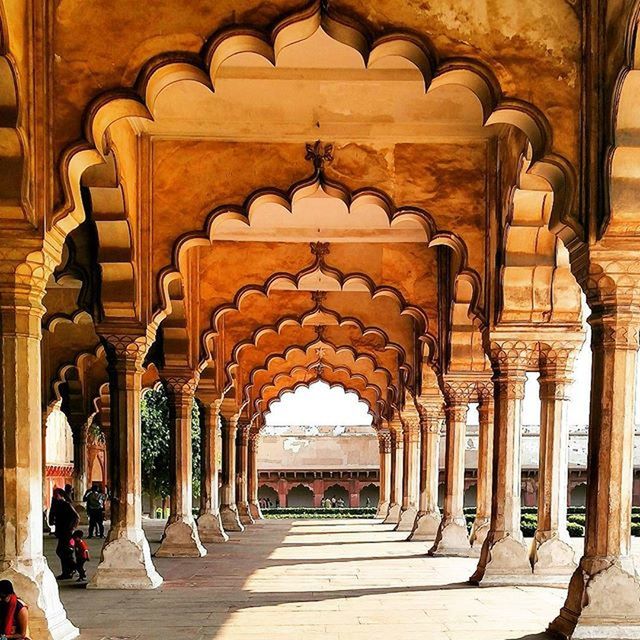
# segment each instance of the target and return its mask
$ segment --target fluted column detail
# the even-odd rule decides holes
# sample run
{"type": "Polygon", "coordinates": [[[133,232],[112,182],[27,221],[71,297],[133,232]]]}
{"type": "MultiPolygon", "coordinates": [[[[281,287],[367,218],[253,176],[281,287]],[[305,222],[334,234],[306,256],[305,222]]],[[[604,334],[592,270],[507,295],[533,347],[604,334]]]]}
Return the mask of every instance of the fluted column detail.
{"type": "Polygon", "coordinates": [[[236,501],[236,444],[239,415],[232,408],[227,410],[223,409],[222,442],[222,485],[220,514],[225,531],[244,531],[244,527],[240,521],[236,501]]]}
{"type": "Polygon", "coordinates": [[[631,537],[630,533],[633,471],[633,447],[637,356],[640,345],[640,263],[620,260],[593,266],[587,290],[588,301],[592,311],[589,321],[592,328],[592,374],[587,473],[587,504],[584,554],[570,582],[568,596],[560,614],[550,626],[550,630],[557,638],[640,638],[640,581],[631,556],[631,537]]]}
{"type": "Polygon", "coordinates": [[[472,386],[465,382],[445,382],[446,455],[445,464],[445,493],[443,514],[433,547],[429,551],[429,555],[469,556],[470,548],[464,513],[465,440],[468,405],[472,386]]]}
{"type": "Polygon", "coordinates": [[[159,557],[203,557],[207,552],[201,543],[193,514],[192,483],[192,415],[194,396],[197,381],[187,373],[183,375],[173,374],[166,377],[166,385],[169,398],[170,440],[171,459],[170,464],[170,474],[171,486],[170,490],[171,510],[160,546],[155,555],[159,557]]]}
{"type": "Polygon", "coordinates": [[[470,541],[472,548],[481,548],[489,530],[491,513],[492,488],[493,448],[494,420],[494,408],[493,385],[489,380],[488,382],[478,382],[478,403],[479,425],[477,474],[477,497],[476,514],[470,536],[470,541]]]}
{"type": "Polygon", "coordinates": [[[212,400],[207,398],[199,391],[199,396],[203,400],[202,441],[202,457],[201,506],[197,524],[200,540],[205,543],[225,542],[229,539],[223,528],[219,510],[218,440],[220,400],[212,400]]]}
{"type": "Polygon", "coordinates": [[[147,348],[145,332],[139,332],[103,334],[102,339],[107,354],[110,385],[110,440],[111,524],[96,572],[88,584],[88,588],[123,589],[148,589],[157,587],[162,583],[162,579],[153,566],[149,546],[142,528],[141,493],[141,435],[140,406],[142,383],[142,364],[147,348]]]}
{"type": "Polygon", "coordinates": [[[538,523],[531,551],[531,560],[535,574],[553,581],[563,577],[568,578],[576,568],[573,549],[570,545],[567,529],[567,511],[569,428],[568,420],[569,400],[568,391],[572,382],[573,364],[579,348],[568,341],[541,345],[539,382],[541,406],[539,466],[538,481],[538,523]]]}
{"type": "Polygon", "coordinates": [[[420,417],[414,406],[410,405],[402,412],[401,417],[403,429],[403,482],[401,514],[396,530],[411,532],[414,527],[418,511],[418,497],[420,454],[420,417]]]}
{"type": "Polygon", "coordinates": [[[258,495],[259,483],[258,456],[259,440],[260,436],[258,432],[252,431],[249,436],[248,449],[248,486],[249,506],[251,515],[254,521],[264,519],[260,506],[258,495]]]}
{"type": "Polygon", "coordinates": [[[392,448],[391,493],[391,500],[387,516],[384,521],[385,524],[397,524],[400,518],[402,503],[403,471],[403,454],[404,446],[402,429],[402,425],[399,419],[395,419],[389,423],[392,436],[391,444],[392,448]]]}
{"type": "Polygon", "coordinates": [[[380,458],[380,483],[379,502],[376,517],[382,518],[386,518],[388,513],[391,499],[391,457],[392,449],[391,434],[388,429],[381,429],[378,433],[379,450],[380,458]]]}
{"type": "Polygon", "coordinates": [[[0,261],[0,578],[11,580],[29,607],[31,633],[33,637],[49,640],[69,640],[78,636],[78,630],[69,622],[59,597],[58,586],[43,554],[42,499],[43,473],[41,405],[41,323],[44,312],[42,304],[47,279],[54,266],[28,263],[21,265],[24,272],[4,262],[12,249],[4,244],[0,261]]]}
{"type": "Polygon", "coordinates": [[[417,541],[434,540],[436,536],[440,525],[441,517],[438,505],[439,457],[441,427],[444,419],[442,402],[418,404],[421,434],[420,455],[419,507],[415,525],[409,539],[417,541]]]}
{"type": "Polygon", "coordinates": [[[492,342],[491,356],[494,373],[494,388],[495,408],[491,522],[489,531],[483,545],[477,570],[470,579],[472,583],[495,584],[518,583],[531,577],[531,568],[528,551],[523,542],[520,526],[521,512],[521,413],[527,369],[533,360],[532,344],[523,341],[506,339],[492,342]]]}
{"type": "Polygon", "coordinates": [[[238,421],[238,430],[236,443],[237,459],[236,482],[236,496],[238,512],[241,524],[245,526],[255,523],[250,511],[248,492],[249,456],[249,434],[250,426],[249,422],[245,420],[238,421]]]}

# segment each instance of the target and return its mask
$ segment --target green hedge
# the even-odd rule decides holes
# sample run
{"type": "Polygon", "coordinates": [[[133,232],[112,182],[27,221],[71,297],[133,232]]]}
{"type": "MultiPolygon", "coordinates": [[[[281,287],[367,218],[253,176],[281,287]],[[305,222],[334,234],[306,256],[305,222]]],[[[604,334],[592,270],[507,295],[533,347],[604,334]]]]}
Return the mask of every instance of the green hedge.
{"type": "Polygon", "coordinates": [[[351,508],[324,508],[302,507],[284,507],[280,508],[261,509],[263,514],[266,518],[284,519],[285,518],[319,518],[323,519],[330,518],[343,518],[347,517],[356,518],[374,518],[376,513],[376,508],[369,507],[351,508]]]}

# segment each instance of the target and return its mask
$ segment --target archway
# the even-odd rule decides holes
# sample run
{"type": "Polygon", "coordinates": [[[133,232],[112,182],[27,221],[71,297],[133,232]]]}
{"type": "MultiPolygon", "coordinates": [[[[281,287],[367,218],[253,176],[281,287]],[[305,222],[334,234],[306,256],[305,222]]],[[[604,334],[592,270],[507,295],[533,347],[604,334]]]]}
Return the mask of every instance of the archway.
{"type": "Polygon", "coordinates": [[[287,507],[313,507],[314,499],[313,501],[314,495],[313,491],[308,485],[299,484],[289,489],[287,496],[287,507]]]}
{"type": "Polygon", "coordinates": [[[378,485],[373,484],[369,484],[364,487],[360,490],[360,507],[377,507],[379,502],[380,494],[380,490],[378,485]]]}
{"type": "Polygon", "coordinates": [[[571,490],[570,497],[570,505],[573,506],[583,507],[586,506],[586,490],[587,488],[586,483],[581,483],[576,486],[571,490]]]}
{"type": "Polygon", "coordinates": [[[266,508],[275,508],[278,501],[278,494],[276,490],[272,487],[268,485],[259,485],[258,492],[258,497],[260,501],[265,501],[266,508]]]}
{"type": "Polygon", "coordinates": [[[343,507],[350,507],[349,492],[342,484],[334,483],[326,488],[324,492],[324,497],[326,501],[327,497],[333,504],[335,498],[336,506],[343,507]]]}

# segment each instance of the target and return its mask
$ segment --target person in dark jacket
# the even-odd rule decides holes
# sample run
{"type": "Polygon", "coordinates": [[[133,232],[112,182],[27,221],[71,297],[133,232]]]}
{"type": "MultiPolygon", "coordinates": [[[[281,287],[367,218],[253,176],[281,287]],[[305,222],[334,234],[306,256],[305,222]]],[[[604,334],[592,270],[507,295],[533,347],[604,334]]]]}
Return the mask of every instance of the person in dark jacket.
{"type": "Polygon", "coordinates": [[[100,490],[100,486],[94,483],[89,491],[86,492],[83,498],[87,506],[87,512],[89,519],[89,528],[88,537],[92,538],[95,532],[99,538],[104,538],[104,516],[106,496],[100,490]]]}
{"type": "Polygon", "coordinates": [[[53,499],[50,511],[50,524],[55,526],[55,534],[58,541],[56,553],[60,559],[61,565],[61,574],[56,578],[59,580],[68,579],[74,576],[75,570],[74,552],[72,540],[73,533],[76,528],[79,521],[78,514],[69,500],[66,493],[63,489],[58,488],[53,491],[53,499]]]}

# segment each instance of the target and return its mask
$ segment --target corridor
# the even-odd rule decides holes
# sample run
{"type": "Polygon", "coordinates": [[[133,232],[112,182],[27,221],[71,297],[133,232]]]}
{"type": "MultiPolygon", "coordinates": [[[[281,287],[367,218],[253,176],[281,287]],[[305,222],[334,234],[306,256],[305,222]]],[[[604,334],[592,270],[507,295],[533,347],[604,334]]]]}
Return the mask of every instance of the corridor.
{"type": "MultiPolygon", "coordinates": [[[[361,640],[425,638],[432,640],[525,640],[545,637],[539,634],[558,611],[565,598],[565,589],[534,588],[473,588],[464,584],[478,561],[465,558],[426,558],[427,543],[405,542],[406,534],[393,532],[390,527],[370,520],[270,520],[259,522],[242,534],[232,534],[228,544],[209,545],[206,558],[173,559],[155,558],[156,567],[166,580],[156,591],[90,591],[72,582],[62,583],[60,594],[71,620],[82,629],[82,640],[347,640],[361,640]]],[[[163,522],[145,521],[152,550],[158,547],[163,522]]],[[[99,555],[100,540],[91,540],[93,557],[88,573],[94,572],[99,555]]],[[[50,564],[57,569],[53,538],[48,538],[45,545],[50,564]]]]}

